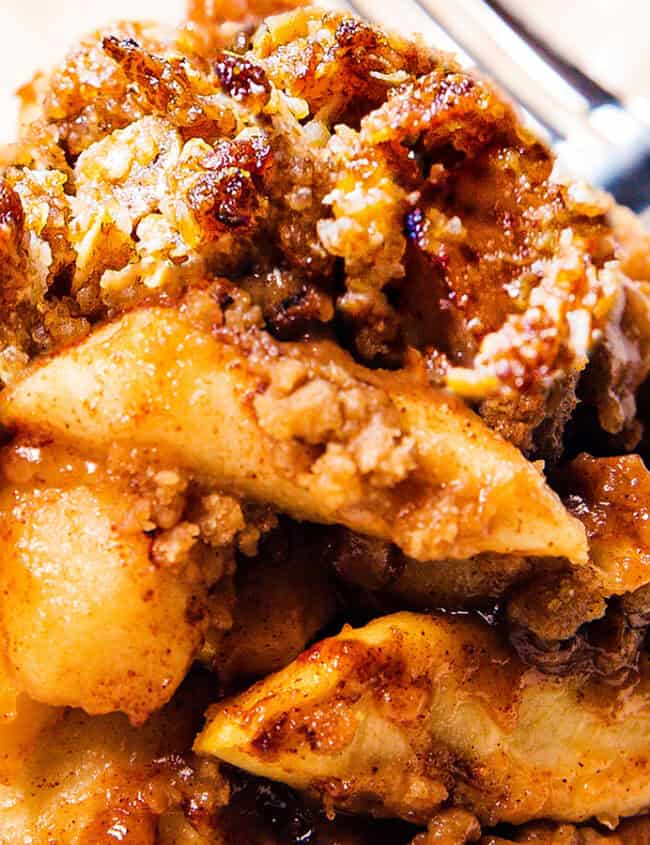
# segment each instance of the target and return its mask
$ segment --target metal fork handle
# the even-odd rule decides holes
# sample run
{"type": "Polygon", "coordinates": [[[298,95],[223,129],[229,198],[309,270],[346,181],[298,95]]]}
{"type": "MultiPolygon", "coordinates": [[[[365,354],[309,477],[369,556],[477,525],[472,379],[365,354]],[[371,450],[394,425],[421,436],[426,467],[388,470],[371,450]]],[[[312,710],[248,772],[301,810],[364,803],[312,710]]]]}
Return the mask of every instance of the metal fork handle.
{"type": "Polygon", "coordinates": [[[625,104],[545,44],[505,10],[497,0],[349,0],[349,4],[360,14],[389,28],[420,32],[429,43],[456,53],[465,67],[484,71],[523,106],[538,131],[545,129],[558,154],[559,170],[586,179],[611,191],[619,201],[640,210],[650,203],[650,117],[638,108],[639,104],[625,104]]]}

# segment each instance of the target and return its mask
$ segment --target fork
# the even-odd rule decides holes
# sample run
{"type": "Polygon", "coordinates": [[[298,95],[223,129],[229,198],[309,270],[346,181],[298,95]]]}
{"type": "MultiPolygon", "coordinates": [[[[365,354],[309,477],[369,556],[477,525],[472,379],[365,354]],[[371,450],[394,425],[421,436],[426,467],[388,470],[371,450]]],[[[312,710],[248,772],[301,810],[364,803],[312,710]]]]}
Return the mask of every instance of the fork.
{"type": "Polygon", "coordinates": [[[617,201],[640,212],[650,206],[650,103],[642,98],[624,102],[565,59],[514,16],[497,0],[344,0],[343,5],[365,18],[389,28],[421,34],[426,41],[441,49],[455,53],[463,67],[483,71],[523,107],[526,122],[553,145],[558,155],[557,173],[581,178],[612,193],[617,201]]]}

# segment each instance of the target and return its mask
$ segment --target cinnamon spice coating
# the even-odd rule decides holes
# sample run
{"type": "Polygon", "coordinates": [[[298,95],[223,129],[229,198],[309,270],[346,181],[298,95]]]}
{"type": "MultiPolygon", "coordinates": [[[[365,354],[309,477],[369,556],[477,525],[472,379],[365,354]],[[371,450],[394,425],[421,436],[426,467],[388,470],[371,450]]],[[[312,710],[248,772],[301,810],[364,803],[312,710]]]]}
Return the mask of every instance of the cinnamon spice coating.
{"type": "Polygon", "coordinates": [[[648,837],[650,563],[647,390],[650,367],[650,237],[637,217],[591,186],[555,177],[553,152],[525,126],[515,106],[487,80],[419,39],[384,31],[345,12],[320,10],[293,0],[192,0],[179,27],[123,20],[83,37],[58,64],[23,86],[16,142],[0,151],[0,844],[29,845],[453,845],[546,842],[550,845],[637,845],[648,837]]]}

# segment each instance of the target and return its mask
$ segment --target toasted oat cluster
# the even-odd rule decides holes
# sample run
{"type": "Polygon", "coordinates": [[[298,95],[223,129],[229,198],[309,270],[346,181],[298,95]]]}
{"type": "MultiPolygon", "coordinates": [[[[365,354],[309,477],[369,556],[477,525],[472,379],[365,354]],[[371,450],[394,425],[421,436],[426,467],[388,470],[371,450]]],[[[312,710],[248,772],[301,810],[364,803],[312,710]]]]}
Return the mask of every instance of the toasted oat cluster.
{"type": "Polygon", "coordinates": [[[57,67],[23,87],[18,140],[0,153],[0,837],[2,845],[503,845],[641,845],[650,841],[650,741],[650,476],[645,464],[650,362],[650,238],[636,217],[590,186],[556,179],[552,154],[490,83],[461,69],[450,56],[347,15],[276,0],[190,0],[187,20],[175,30],[127,21],[88,36],[57,67]]]}

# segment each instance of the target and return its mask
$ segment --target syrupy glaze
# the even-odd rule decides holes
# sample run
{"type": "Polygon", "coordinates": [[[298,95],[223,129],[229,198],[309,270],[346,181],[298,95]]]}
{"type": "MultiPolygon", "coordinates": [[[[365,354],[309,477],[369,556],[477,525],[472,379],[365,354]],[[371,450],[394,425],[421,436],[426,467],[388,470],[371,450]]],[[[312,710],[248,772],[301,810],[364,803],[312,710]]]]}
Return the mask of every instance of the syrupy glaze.
{"type": "Polygon", "coordinates": [[[610,593],[623,593],[632,591],[642,586],[650,580],[650,475],[639,455],[631,455],[609,458],[595,458],[583,453],[561,474],[560,485],[568,509],[584,523],[589,540],[590,554],[602,577],[604,589],[610,593]]]}
{"type": "Polygon", "coordinates": [[[83,831],[79,841],[79,845],[113,845],[118,842],[128,845],[152,845],[156,839],[157,818],[147,807],[135,803],[121,807],[110,808],[99,814],[83,831]]]}

